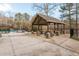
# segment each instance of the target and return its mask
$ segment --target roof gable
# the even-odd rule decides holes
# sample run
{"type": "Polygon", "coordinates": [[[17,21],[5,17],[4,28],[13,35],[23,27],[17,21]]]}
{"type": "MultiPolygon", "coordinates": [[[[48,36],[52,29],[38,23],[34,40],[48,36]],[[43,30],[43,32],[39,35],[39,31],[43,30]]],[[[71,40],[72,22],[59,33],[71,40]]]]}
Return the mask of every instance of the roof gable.
{"type": "Polygon", "coordinates": [[[32,19],[33,20],[32,24],[34,24],[35,21],[38,25],[38,18],[37,20],[36,18],[40,17],[41,18],[43,19],[40,19],[39,20],[43,21],[43,20],[47,22],[48,23],[63,23],[64,25],[64,22],[62,22],[59,20],[53,17],[51,17],[44,15],[40,14],[36,14],[32,19]]]}

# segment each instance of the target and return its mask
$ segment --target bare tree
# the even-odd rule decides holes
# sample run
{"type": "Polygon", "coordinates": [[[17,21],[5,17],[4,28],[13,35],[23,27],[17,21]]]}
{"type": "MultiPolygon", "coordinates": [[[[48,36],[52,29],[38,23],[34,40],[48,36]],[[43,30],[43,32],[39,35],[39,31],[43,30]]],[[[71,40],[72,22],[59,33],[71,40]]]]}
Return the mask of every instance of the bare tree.
{"type": "Polygon", "coordinates": [[[34,9],[38,12],[41,13],[42,13],[48,16],[53,14],[54,12],[54,11],[58,5],[59,4],[54,3],[50,4],[52,3],[39,3],[37,4],[33,4],[34,9]]]}

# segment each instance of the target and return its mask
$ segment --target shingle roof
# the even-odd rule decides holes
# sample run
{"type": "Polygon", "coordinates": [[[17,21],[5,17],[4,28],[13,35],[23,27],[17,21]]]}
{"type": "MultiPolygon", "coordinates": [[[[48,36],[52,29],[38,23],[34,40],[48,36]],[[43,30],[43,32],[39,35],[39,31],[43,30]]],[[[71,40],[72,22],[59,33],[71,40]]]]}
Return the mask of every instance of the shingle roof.
{"type": "Polygon", "coordinates": [[[36,19],[34,18],[38,16],[37,15],[39,15],[41,17],[46,20],[46,21],[52,23],[50,22],[59,23],[63,23],[64,25],[64,22],[60,21],[60,20],[53,17],[48,16],[38,13],[40,14],[37,14],[35,15],[37,16],[35,16],[34,15],[33,20],[36,19]]]}

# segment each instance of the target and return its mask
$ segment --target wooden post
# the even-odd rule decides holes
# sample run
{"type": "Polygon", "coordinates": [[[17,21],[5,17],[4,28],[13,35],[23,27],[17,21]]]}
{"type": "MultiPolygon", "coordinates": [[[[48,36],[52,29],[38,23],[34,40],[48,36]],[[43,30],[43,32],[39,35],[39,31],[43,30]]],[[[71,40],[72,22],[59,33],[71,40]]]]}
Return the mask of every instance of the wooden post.
{"type": "Polygon", "coordinates": [[[57,29],[57,22],[56,24],[56,31],[57,29]]]}
{"type": "Polygon", "coordinates": [[[63,35],[65,32],[65,26],[66,25],[62,24],[62,29],[63,35]]]}
{"type": "Polygon", "coordinates": [[[48,30],[48,22],[47,24],[47,32],[48,30]]]}
{"type": "Polygon", "coordinates": [[[40,27],[41,33],[42,35],[42,25],[40,25],[41,29],[40,27]]]}
{"type": "Polygon", "coordinates": [[[47,31],[51,30],[50,29],[49,27],[50,23],[48,23],[47,26],[47,31]]]}
{"type": "Polygon", "coordinates": [[[64,35],[65,33],[65,24],[63,24],[64,26],[63,25],[64,29],[64,35]]]}
{"type": "Polygon", "coordinates": [[[39,17],[37,18],[38,22],[38,30],[36,31],[39,31],[39,17]]]}
{"type": "Polygon", "coordinates": [[[59,24],[57,22],[57,31],[59,31],[59,24]]]}
{"type": "Polygon", "coordinates": [[[60,32],[59,25],[61,24],[57,23],[57,32],[59,36],[60,32]]]}
{"type": "Polygon", "coordinates": [[[55,22],[54,25],[54,34],[56,29],[55,28],[55,22]]]}
{"type": "Polygon", "coordinates": [[[38,32],[40,28],[39,29],[40,25],[41,24],[39,24],[41,20],[40,16],[39,18],[38,16],[38,32]]]}
{"type": "Polygon", "coordinates": [[[42,30],[42,24],[41,26],[41,32],[42,30]]]}
{"type": "Polygon", "coordinates": [[[53,27],[52,25],[52,29],[54,32],[54,23],[52,23],[53,27]]]}
{"type": "Polygon", "coordinates": [[[61,34],[63,34],[63,27],[61,23],[61,34]]]}
{"type": "Polygon", "coordinates": [[[37,21],[38,19],[38,24],[37,35],[39,36],[40,35],[39,28],[39,20],[40,18],[38,16],[37,21]]]}
{"type": "Polygon", "coordinates": [[[33,30],[33,23],[32,25],[32,32],[33,30]]]}
{"type": "Polygon", "coordinates": [[[38,32],[39,30],[39,23],[38,25],[38,32]]]}
{"type": "Polygon", "coordinates": [[[47,25],[47,32],[48,30],[48,23],[47,25]]]}
{"type": "Polygon", "coordinates": [[[60,30],[62,34],[62,24],[60,24],[60,30]]]}

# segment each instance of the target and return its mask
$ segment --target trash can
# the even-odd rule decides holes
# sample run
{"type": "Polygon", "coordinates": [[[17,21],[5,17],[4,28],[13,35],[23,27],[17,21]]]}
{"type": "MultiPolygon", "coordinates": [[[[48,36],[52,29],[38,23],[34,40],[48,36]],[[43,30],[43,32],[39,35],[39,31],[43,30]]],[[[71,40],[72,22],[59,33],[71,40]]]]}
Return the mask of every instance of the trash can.
{"type": "Polygon", "coordinates": [[[74,29],[70,29],[70,38],[72,38],[74,34],[74,29]]]}
{"type": "Polygon", "coordinates": [[[40,31],[37,31],[37,36],[39,36],[41,34],[40,31]]]}
{"type": "Polygon", "coordinates": [[[52,30],[50,33],[51,38],[52,37],[54,36],[54,32],[52,30]]]}
{"type": "Polygon", "coordinates": [[[54,33],[58,36],[59,36],[59,32],[57,31],[54,33]]]}
{"type": "Polygon", "coordinates": [[[50,32],[46,32],[45,36],[47,37],[45,38],[50,38],[51,37],[51,33],[50,32]]]}

